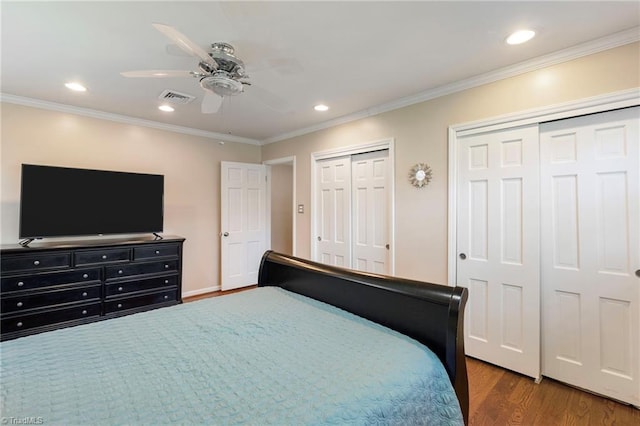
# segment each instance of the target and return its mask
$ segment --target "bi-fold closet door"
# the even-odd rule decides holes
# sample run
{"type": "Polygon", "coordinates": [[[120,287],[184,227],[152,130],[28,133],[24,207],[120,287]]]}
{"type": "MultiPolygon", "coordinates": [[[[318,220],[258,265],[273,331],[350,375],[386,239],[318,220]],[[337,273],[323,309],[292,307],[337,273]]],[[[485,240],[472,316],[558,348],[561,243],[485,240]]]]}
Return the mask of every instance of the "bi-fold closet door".
{"type": "Polygon", "coordinates": [[[467,354],[535,378],[546,376],[638,406],[640,402],[640,311],[640,147],[640,107],[635,107],[552,122],[457,137],[457,283],[469,288],[470,295],[465,316],[465,342],[467,354]]]}
{"type": "Polygon", "coordinates": [[[316,164],[316,191],[315,260],[327,264],[383,274],[389,274],[389,178],[388,149],[371,152],[320,160],[316,164]]]}
{"type": "Polygon", "coordinates": [[[539,182],[538,131],[537,125],[470,135],[458,139],[457,283],[468,288],[470,293],[465,315],[465,345],[467,354],[491,362],[532,377],[538,377],[540,373],[540,293],[538,236],[539,232],[539,182]]]}
{"type": "Polygon", "coordinates": [[[541,174],[541,265],[543,289],[543,375],[629,403],[640,406],[640,310],[640,132],[640,107],[625,109],[542,124],[540,130],[541,174]]]}

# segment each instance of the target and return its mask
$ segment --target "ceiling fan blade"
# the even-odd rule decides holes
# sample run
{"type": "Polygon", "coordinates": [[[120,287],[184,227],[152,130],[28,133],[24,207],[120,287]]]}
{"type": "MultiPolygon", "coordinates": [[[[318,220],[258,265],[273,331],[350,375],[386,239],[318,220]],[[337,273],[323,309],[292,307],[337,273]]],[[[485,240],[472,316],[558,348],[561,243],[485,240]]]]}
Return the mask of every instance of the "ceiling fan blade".
{"type": "Polygon", "coordinates": [[[192,55],[186,52],[177,45],[173,43],[170,43],[165,46],[165,50],[167,54],[174,56],[187,57],[192,57],[192,55]]]}
{"type": "Polygon", "coordinates": [[[215,69],[217,69],[217,63],[209,56],[207,52],[175,28],[168,25],[157,23],[153,23],[152,25],[177,45],[183,50],[188,53],[199,58],[206,63],[215,69]]]}
{"type": "Polygon", "coordinates": [[[205,95],[204,95],[201,107],[201,111],[206,114],[211,113],[216,113],[220,108],[223,101],[223,98],[209,91],[205,91],[205,95]]]}
{"type": "Polygon", "coordinates": [[[155,78],[178,77],[191,77],[194,75],[192,71],[174,70],[137,70],[133,71],[120,72],[120,74],[125,77],[134,78],[155,78]]]}

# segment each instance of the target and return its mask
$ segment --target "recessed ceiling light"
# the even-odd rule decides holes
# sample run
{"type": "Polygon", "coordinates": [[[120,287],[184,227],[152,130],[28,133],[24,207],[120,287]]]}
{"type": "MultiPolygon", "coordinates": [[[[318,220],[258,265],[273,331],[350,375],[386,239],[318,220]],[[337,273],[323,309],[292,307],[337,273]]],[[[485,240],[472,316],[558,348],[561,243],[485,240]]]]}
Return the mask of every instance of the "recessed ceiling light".
{"type": "Polygon", "coordinates": [[[71,90],[81,92],[83,92],[87,90],[86,87],[85,87],[79,83],[75,82],[69,82],[64,85],[71,90]]]}
{"type": "Polygon", "coordinates": [[[161,111],[168,112],[173,112],[174,110],[174,108],[168,105],[164,104],[158,107],[161,111]]]}
{"type": "Polygon", "coordinates": [[[320,111],[323,112],[328,110],[330,108],[326,105],[322,104],[317,104],[319,105],[314,106],[314,108],[316,111],[320,111]]]}
{"type": "Polygon", "coordinates": [[[507,44],[514,45],[520,44],[526,42],[530,40],[535,36],[535,32],[531,30],[520,30],[511,34],[506,40],[507,44]]]}

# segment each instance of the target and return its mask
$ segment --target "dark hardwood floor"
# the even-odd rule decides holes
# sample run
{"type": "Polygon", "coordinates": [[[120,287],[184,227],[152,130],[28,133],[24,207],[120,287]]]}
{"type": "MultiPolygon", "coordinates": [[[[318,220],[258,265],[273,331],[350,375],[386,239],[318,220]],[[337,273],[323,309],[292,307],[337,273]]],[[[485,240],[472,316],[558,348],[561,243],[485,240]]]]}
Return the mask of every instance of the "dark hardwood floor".
{"type": "Polygon", "coordinates": [[[552,426],[556,425],[579,426],[598,425],[623,426],[640,425],[640,410],[624,404],[565,385],[552,379],[544,378],[540,384],[535,384],[532,379],[472,358],[466,358],[469,378],[470,404],[469,425],[531,425],[552,426]]]}
{"type": "MultiPolygon", "coordinates": [[[[552,379],[544,378],[540,384],[536,384],[532,379],[473,358],[467,358],[467,364],[469,380],[470,406],[469,425],[526,425],[557,426],[640,426],[640,410],[624,404],[565,385],[552,379]]],[[[242,289],[211,293],[185,298],[185,302],[226,295],[256,287],[252,286],[242,289]]]]}

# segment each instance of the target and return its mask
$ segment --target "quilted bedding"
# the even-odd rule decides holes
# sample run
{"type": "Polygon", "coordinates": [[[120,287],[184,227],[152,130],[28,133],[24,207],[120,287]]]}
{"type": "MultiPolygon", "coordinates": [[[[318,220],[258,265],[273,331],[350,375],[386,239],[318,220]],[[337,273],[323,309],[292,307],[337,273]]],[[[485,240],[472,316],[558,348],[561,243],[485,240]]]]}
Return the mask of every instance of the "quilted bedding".
{"type": "Polygon", "coordinates": [[[265,287],[239,293],[21,338],[0,344],[1,417],[51,424],[77,425],[202,424],[229,425],[235,424],[276,425],[354,424],[455,425],[463,423],[458,401],[442,364],[428,348],[401,334],[323,303],[277,288],[265,287]]]}

